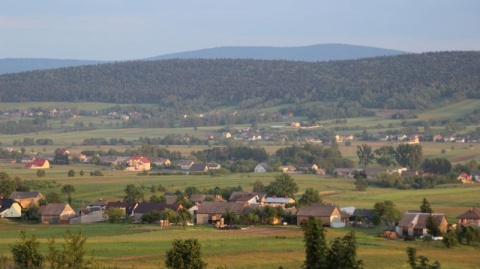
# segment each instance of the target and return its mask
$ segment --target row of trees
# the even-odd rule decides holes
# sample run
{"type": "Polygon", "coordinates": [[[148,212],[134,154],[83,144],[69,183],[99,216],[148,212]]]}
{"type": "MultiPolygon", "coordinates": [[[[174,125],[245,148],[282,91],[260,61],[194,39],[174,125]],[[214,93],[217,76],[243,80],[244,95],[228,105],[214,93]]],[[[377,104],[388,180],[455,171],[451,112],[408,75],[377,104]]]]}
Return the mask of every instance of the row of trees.
{"type": "Polygon", "coordinates": [[[423,155],[422,146],[418,144],[401,144],[396,147],[390,146],[383,146],[375,150],[372,149],[372,147],[366,144],[361,145],[357,146],[357,154],[359,161],[359,165],[364,168],[365,168],[375,160],[380,165],[386,167],[393,166],[397,164],[403,167],[407,167],[411,170],[418,171],[422,163],[423,159],[423,155]]]}

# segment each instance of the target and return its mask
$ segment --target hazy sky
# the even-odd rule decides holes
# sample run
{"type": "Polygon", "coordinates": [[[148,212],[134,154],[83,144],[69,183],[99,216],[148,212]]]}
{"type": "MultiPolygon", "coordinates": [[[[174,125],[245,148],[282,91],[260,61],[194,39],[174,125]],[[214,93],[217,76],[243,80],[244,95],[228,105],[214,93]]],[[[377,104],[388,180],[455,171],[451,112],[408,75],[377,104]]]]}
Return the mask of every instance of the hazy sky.
{"type": "Polygon", "coordinates": [[[80,0],[0,0],[0,58],[47,58],[70,59],[113,60],[137,59],[184,51],[223,46],[300,46],[329,43],[340,43],[371,46],[415,52],[451,50],[480,50],[480,0],[286,0],[242,0],[238,1],[218,0],[80,0]]]}

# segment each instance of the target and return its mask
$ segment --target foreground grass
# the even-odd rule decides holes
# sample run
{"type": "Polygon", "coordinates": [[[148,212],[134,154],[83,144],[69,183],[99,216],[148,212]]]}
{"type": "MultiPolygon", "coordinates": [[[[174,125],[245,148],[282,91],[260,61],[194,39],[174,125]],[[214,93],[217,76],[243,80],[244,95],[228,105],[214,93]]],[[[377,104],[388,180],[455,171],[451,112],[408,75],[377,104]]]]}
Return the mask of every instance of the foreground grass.
{"type": "MultiPolygon", "coordinates": [[[[296,226],[262,226],[252,227],[242,230],[218,230],[208,226],[200,226],[190,227],[185,230],[175,227],[162,228],[152,225],[111,224],[105,223],[88,225],[50,226],[35,224],[16,223],[6,220],[0,220],[1,229],[0,234],[0,255],[9,256],[9,247],[18,240],[18,231],[26,230],[28,234],[36,234],[41,244],[41,250],[44,254],[47,250],[47,239],[53,236],[57,237],[57,242],[61,242],[60,238],[67,229],[76,232],[81,230],[87,238],[87,249],[103,267],[116,268],[164,268],[165,254],[174,239],[182,239],[195,238],[202,244],[202,252],[209,269],[224,265],[228,268],[277,268],[281,265],[285,268],[300,268],[304,260],[304,249],[303,234],[300,228],[296,226]]],[[[358,258],[363,259],[365,264],[365,268],[407,268],[405,251],[407,247],[412,246],[418,249],[420,255],[426,256],[432,261],[438,260],[442,264],[442,268],[479,268],[476,256],[478,250],[473,247],[463,246],[453,249],[446,249],[441,242],[434,242],[427,244],[419,241],[413,242],[405,242],[401,240],[389,240],[378,237],[380,230],[372,229],[345,228],[343,229],[327,229],[327,236],[329,240],[343,236],[351,229],[356,232],[358,244],[358,258]]]]}

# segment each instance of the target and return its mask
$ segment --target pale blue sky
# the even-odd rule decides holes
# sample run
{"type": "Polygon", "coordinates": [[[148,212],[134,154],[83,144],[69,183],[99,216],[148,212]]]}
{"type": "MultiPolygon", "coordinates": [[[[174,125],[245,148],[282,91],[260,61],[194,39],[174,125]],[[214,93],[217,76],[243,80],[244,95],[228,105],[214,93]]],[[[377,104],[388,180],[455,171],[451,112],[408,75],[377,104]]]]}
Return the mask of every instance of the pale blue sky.
{"type": "Polygon", "coordinates": [[[243,0],[239,1],[217,0],[176,0],[172,1],[150,0],[0,0],[0,58],[48,58],[67,59],[120,60],[146,58],[170,53],[224,46],[300,46],[329,43],[339,43],[371,46],[415,52],[454,50],[480,50],[480,0],[296,0],[243,0]]]}

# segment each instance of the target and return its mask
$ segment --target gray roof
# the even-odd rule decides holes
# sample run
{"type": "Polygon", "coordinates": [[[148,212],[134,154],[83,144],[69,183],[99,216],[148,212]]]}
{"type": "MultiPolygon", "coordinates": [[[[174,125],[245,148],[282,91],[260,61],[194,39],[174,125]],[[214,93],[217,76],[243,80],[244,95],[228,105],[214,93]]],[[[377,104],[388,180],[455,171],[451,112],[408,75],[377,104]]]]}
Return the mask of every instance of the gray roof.
{"type": "Polygon", "coordinates": [[[233,212],[239,214],[243,211],[244,206],[245,205],[241,203],[229,202],[209,202],[205,201],[207,202],[203,202],[197,211],[197,214],[222,214],[228,211],[233,212]]]}
{"type": "Polygon", "coordinates": [[[285,204],[289,203],[289,201],[293,198],[285,197],[268,197],[265,199],[265,203],[276,203],[285,204]]]}

